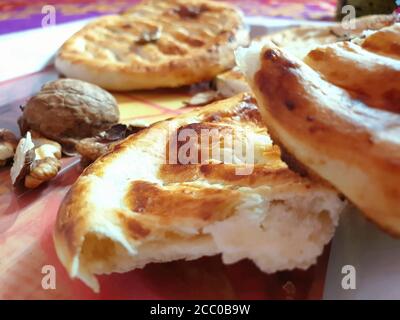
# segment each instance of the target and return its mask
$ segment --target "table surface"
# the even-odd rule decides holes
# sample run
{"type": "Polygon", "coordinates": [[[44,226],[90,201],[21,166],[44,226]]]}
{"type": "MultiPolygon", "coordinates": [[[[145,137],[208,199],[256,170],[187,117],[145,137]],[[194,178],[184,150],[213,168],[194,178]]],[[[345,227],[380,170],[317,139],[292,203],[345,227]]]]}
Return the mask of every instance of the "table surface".
{"type": "MultiPolygon", "coordinates": [[[[310,298],[319,299],[322,295],[329,250],[320,258],[318,264],[306,271],[282,272],[272,275],[264,274],[248,261],[244,261],[228,266],[222,264],[219,256],[188,262],[179,261],[170,263],[150,265],[142,270],[137,270],[124,274],[116,274],[100,277],[101,295],[95,295],[79,281],[71,281],[55,255],[52,239],[53,225],[60,202],[81,171],[78,158],[64,158],[62,169],[57,178],[35,190],[13,189],[9,177],[9,169],[0,169],[0,299],[39,299],[46,298],[59,299],[82,298],[110,299],[173,298],[182,299],[186,298],[199,299],[207,298],[220,299],[243,299],[310,298]],[[57,272],[57,290],[42,290],[41,285],[41,268],[46,265],[53,265],[57,272]]],[[[126,123],[131,123],[139,120],[152,122],[191,110],[187,108],[180,109],[191,95],[190,89],[185,88],[177,90],[115,94],[121,111],[121,120],[126,123]]],[[[28,97],[17,97],[14,101],[6,105],[0,106],[0,127],[6,127],[18,133],[16,120],[20,114],[19,105],[23,105],[28,97]]],[[[31,82],[44,83],[59,76],[51,66],[46,70],[14,80],[13,85],[26,88],[31,82]]]]}
{"type": "MultiPolygon", "coordinates": [[[[188,262],[179,261],[170,263],[150,265],[143,269],[123,274],[115,274],[100,277],[101,293],[97,296],[79,281],[70,279],[56,257],[52,239],[53,225],[60,202],[81,171],[78,158],[64,158],[62,170],[57,178],[35,190],[13,189],[10,181],[8,168],[0,169],[0,299],[70,299],[74,298],[117,299],[206,299],[274,299],[278,298],[297,299],[318,299],[322,297],[323,288],[329,252],[328,247],[315,266],[306,271],[281,272],[273,275],[268,275],[261,272],[248,260],[227,266],[222,263],[219,256],[188,262]],[[41,283],[43,277],[42,268],[47,265],[54,266],[57,272],[57,290],[43,290],[41,283]]],[[[187,108],[182,109],[183,102],[188,100],[193,93],[191,87],[172,90],[158,90],[150,92],[132,92],[115,95],[121,111],[121,120],[126,123],[133,123],[139,121],[150,123],[170,117],[191,110],[187,108]]],[[[4,104],[0,104],[0,126],[18,132],[16,120],[20,114],[20,106],[46,82],[59,77],[51,64],[39,72],[0,82],[0,101],[8,101],[4,104]]],[[[333,1],[269,1],[236,1],[248,14],[252,13],[274,15],[281,17],[322,18],[331,17],[334,10],[333,1]]],[[[0,33],[36,27],[41,15],[37,13],[43,4],[53,1],[30,1],[0,3],[0,33]]],[[[92,1],[70,1],[57,1],[58,16],[62,22],[118,11],[133,1],[98,1],[95,6],[92,1]]]]}

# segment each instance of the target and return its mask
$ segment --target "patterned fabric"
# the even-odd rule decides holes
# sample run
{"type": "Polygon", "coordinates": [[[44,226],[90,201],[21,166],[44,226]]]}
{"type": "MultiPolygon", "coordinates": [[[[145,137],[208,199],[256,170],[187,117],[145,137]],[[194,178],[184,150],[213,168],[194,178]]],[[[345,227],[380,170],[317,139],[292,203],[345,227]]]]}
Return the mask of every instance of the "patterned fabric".
{"type": "MultiPolygon", "coordinates": [[[[44,7],[50,5],[54,6],[56,10],[56,23],[62,23],[100,15],[117,13],[138,2],[140,0],[62,0],[58,1],[44,0],[16,0],[0,2],[0,34],[41,27],[42,20],[47,11],[41,12],[44,7]]],[[[326,0],[322,1],[318,0],[229,0],[243,9],[246,14],[286,18],[324,20],[329,20],[333,18],[335,12],[336,0],[326,0]]]]}

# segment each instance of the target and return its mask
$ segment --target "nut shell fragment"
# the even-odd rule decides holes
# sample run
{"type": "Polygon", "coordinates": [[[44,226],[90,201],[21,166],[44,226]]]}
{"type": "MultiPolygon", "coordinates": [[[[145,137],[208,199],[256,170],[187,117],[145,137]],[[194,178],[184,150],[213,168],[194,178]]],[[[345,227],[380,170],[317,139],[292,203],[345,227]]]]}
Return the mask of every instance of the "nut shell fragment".
{"type": "Polygon", "coordinates": [[[86,163],[90,163],[94,161],[102,155],[106,153],[110,150],[110,143],[100,142],[99,143],[98,138],[86,138],[77,143],[76,148],[77,152],[86,160],[86,163]]]}
{"type": "Polygon", "coordinates": [[[34,158],[34,145],[32,141],[30,132],[28,132],[25,138],[23,138],[19,141],[14,157],[14,162],[10,172],[12,183],[15,186],[21,181],[23,180],[30,170],[30,165],[34,158]]]}
{"type": "Polygon", "coordinates": [[[36,188],[41,184],[55,177],[61,168],[61,164],[60,160],[61,156],[61,145],[56,142],[52,141],[41,136],[37,133],[28,131],[25,138],[22,138],[19,143],[14,158],[14,163],[10,173],[13,185],[16,186],[20,183],[22,183],[28,188],[36,188]]]}
{"type": "Polygon", "coordinates": [[[94,161],[101,156],[112,150],[112,149],[118,142],[132,134],[136,133],[147,127],[145,126],[133,126],[131,125],[127,126],[123,124],[117,124],[112,127],[108,130],[100,133],[97,136],[83,139],[76,143],[75,147],[77,152],[83,157],[81,163],[85,166],[89,164],[94,161]]]}

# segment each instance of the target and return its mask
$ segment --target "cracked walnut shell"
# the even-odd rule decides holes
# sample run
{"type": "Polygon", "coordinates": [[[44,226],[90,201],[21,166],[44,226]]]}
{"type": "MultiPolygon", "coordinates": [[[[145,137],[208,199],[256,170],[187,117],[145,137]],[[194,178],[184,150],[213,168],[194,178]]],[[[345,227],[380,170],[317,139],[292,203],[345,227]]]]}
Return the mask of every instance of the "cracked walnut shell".
{"type": "Polygon", "coordinates": [[[55,177],[61,168],[61,164],[60,160],[61,156],[61,146],[56,142],[47,139],[34,132],[30,132],[28,131],[25,137],[20,140],[14,158],[14,163],[10,172],[12,183],[15,186],[22,182],[28,188],[36,188],[41,184],[55,177]]]}

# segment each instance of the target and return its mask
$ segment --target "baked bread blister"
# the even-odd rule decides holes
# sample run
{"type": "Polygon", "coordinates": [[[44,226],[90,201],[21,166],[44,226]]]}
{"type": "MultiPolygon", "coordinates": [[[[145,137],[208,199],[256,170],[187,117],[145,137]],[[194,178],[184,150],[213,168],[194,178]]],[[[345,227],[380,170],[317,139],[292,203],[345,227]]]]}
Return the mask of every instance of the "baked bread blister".
{"type": "Polygon", "coordinates": [[[90,23],[65,42],[58,52],[55,63],[57,70],[69,77],[81,79],[111,90],[152,89],[162,87],[177,87],[210,80],[220,73],[233,67],[235,63],[233,50],[249,43],[249,30],[243,22],[243,16],[240,10],[229,4],[206,0],[146,0],[120,15],[105,16],[90,23]]]}
{"type": "Polygon", "coordinates": [[[311,174],[315,174],[325,179],[351,200],[371,220],[386,231],[396,236],[400,236],[400,95],[399,24],[395,23],[354,42],[343,42],[318,47],[308,53],[304,62],[290,53],[268,41],[254,45],[247,49],[242,49],[237,52],[237,62],[244,73],[258,101],[263,118],[275,140],[308,169],[311,174]]]}
{"type": "Polygon", "coordinates": [[[281,270],[306,269],[314,263],[332,237],[341,212],[345,204],[336,191],[325,184],[301,176],[290,170],[281,159],[279,148],[273,144],[259,113],[254,99],[249,94],[241,94],[226,100],[222,100],[169,120],[160,122],[129,137],[86,169],[73,186],[61,205],[57,219],[54,238],[57,254],[71,276],[79,278],[97,292],[99,287],[96,275],[114,272],[125,272],[153,262],[166,262],[181,259],[190,260],[222,253],[223,262],[229,264],[247,258],[251,260],[262,270],[269,273],[281,270]],[[186,163],[179,155],[186,154],[185,145],[180,138],[174,141],[185,129],[200,135],[211,129],[217,140],[195,141],[196,153],[208,150],[208,157],[186,163]],[[236,150],[224,137],[223,132],[229,132],[245,147],[251,145],[254,157],[252,163],[239,156],[227,157],[236,150]],[[217,157],[223,152],[223,158],[217,157]]]}

